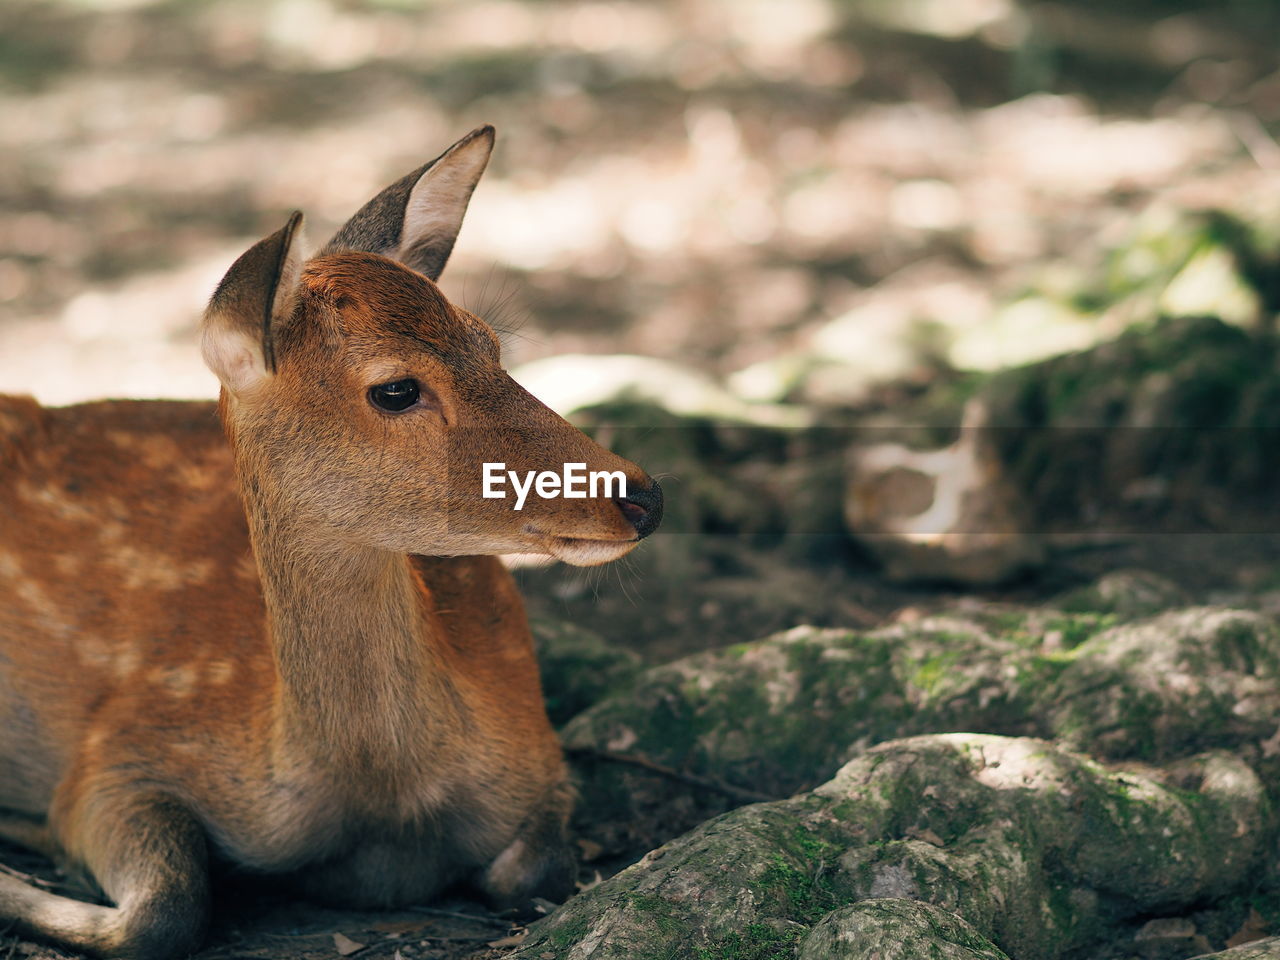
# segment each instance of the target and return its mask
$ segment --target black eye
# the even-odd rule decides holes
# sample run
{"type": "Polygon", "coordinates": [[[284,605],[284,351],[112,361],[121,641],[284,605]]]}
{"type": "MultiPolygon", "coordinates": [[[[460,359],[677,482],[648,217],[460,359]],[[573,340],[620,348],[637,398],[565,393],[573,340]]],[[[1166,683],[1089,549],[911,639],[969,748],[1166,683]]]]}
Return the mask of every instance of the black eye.
{"type": "Polygon", "coordinates": [[[412,379],[405,379],[370,387],[368,394],[371,403],[381,409],[392,412],[404,411],[419,401],[420,389],[418,382],[412,379]]]}

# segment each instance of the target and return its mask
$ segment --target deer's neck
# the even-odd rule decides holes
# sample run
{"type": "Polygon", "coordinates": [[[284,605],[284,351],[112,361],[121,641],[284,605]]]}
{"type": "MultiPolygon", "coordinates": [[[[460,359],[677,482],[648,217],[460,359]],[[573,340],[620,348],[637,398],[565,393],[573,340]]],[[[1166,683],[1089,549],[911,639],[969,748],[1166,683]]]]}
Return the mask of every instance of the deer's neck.
{"type": "Polygon", "coordinates": [[[278,672],[277,731],[282,747],[348,773],[392,775],[411,767],[428,741],[432,717],[451,704],[443,671],[438,668],[423,592],[406,556],[337,542],[318,542],[284,518],[270,516],[247,496],[251,536],[261,574],[270,638],[278,672]]]}

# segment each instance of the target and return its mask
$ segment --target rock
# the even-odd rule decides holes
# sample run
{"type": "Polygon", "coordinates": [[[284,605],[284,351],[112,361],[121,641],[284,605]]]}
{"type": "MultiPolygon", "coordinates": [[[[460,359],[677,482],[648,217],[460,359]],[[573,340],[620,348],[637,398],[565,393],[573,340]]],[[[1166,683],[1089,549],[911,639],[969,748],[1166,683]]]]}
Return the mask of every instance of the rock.
{"type": "Polygon", "coordinates": [[[624,690],[641,670],[641,659],[634,652],[614,646],[595,633],[570,623],[534,618],[530,623],[540,668],[544,696],[551,721],[558,726],[609,694],[624,690]]]}
{"type": "Polygon", "coordinates": [[[1049,528],[1076,529],[1082,521],[1113,532],[1204,529],[1205,518],[1229,504],[1238,509],[1241,497],[1269,497],[1280,460],[1280,447],[1273,441],[1280,424],[1277,342],[1263,333],[1251,333],[1209,317],[1172,318],[1131,330],[1092,349],[993,375],[976,392],[988,407],[998,458],[1013,485],[1030,500],[1037,519],[1049,528]]]}
{"type": "Polygon", "coordinates": [[[1030,512],[1022,492],[1008,475],[988,427],[988,414],[985,405],[975,400],[966,405],[959,439],[945,449],[918,451],[896,443],[854,448],[850,456],[850,476],[845,498],[845,516],[848,529],[884,566],[885,575],[893,581],[943,581],[974,585],[1001,583],[1039,566],[1044,560],[1044,545],[1031,528],[1030,512]]]}
{"type": "Polygon", "coordinates": [[[1112,758],[1162,762],[1213,748],[1260,748],[1265,756],[1280,755],[1273,741],[1280,709],[1280,638],[1272,621],[1256,612],[1196,607],[1126,624],[1118,616],[971,604],[919,620],[866,632],[801,627],[760,640],[695,655],[642,673],[625,695],[603,699],[565,725],[562,739],[574,755],[583,795],[577,826],[610,853],[635,855],[744,801],[718,785],[781,798],[815,785],[863,750],[897,736],[954,731],[1057,737],[1072,747],[1112,758]],[[618,752],[658,763],[686,779],[589,755],[618,752]]]}
{"type": "Polygon", "coordinates": [[[797,960],[919,960],[922,956],[941,960],[1008,960],[1007,956],[962,919],[929,903],[911,900],[887,898],[867,900],[833,911],[816,924],[803,940],[796,955],[797,960]]]}
{"type": "MultiPolygon", "coordinates": [[[[514,957],[530,960],[546,953],[574,960],[646,960],[650,958],[790,955],[814,926],[840,907],[883,898],[921,900],[958,917],[1010,956],[1055,959],[1118,935],[1118,924],[1152,913],[1171,913],[1235,891],[1274,838],[1265,793],[1256,775],[1241,760],[1222,752],[1187,759],[1178,770],[1114,771],[1038,739],[951,733],[891,741],[867,751],[814,791],[786,800],[749,805],[703,824],[573,899],[535,926],[514,957]]],[[[954,945],[953,927],[937,939],[954,945]]]]}
{"type": "Polygon", "coordinates": [[[1126,619],[1146,616],[1177,607],[1185,606],[1188,599],[1185,591],[1168,579],[1149,571],[1133,569],[1113,571],[1103,576],[1092,585],[1068,592],[1054,601],[1053,606],[1066,611],[1091,611],[1116,614],[1126,619]]]}
{"type": "Polygon", "coordinates": [[[1107,757],[1159,760],[1204,749],[1264,740],[1275,732],[1280,709],[1280,641],[1273,621],[1254,612],[1217,608],[1190,608],[1102,631],[1080,645],[1062,666],[1059,675],[1044,691],[1041,708],[1049,729],[1068,744],[1107,757]]]}
{"type": "MultiPolygon", "coordinates": [[[[682,773],[781,798],[822,781],[860,749],[901,734],[930,730],[979,729],[1010,733],[1039,732],[1027,723],[1032,704],[1020,701],[1016,681],[1029,654],[1017,640],[1004,639],[963,617],[940,617],[867,633],[801,627],[760,640],[688,657],[644,672],[626,695],[607,699],[574,718],[561,733],[567,750],[620,752],[651,759],[682,773]]],[[[742,801],[719,790],[701,788],[633,766],[578,757],[574,761],[582,781],[578,828],[608,851],[639,853],[742,801]]]]}
{"type": "Polygon", "coordinates": [[[1221,952],[1201,955],[1194,960],[1280,960],[1280,937],[1272,937],[1244,944],[1221,952]]]}
{"type": "MultiPolygon", "coordinates": [[[[1156,318],[1156,300],[1152,296],[1138,325],[1130,326],[1113,339],[1036,363],[991,373],[943,376],[918,400],[901,404],[882,432],[911,447],[954,442],[931,461],[899,449],[875,455],[886,460],[870,473],[867,508],[846,500],[853,532],[871,533],[870,521],[894,520],[905,533],[923,534],[909,524],[915,512],[893,513],[875,503],[877,491],[889,483],[882,478],[896,468],[929,476],[963,467],[964,437],[957,425],[968,422],[973,403],[985,409],[985,446],[977,460],[1022,502],[1009,529],[1027,531],[1019,516],[1034,515],[1040,533],[1065,534],[1102,530],[1113,536],[1134,533],[1228,530],[1251,534],[1266,511],[1280,463],[1280,343],[1265,329],[1234,326],[1210,315],[1156,318]]],[[[928,515],[920,520],[925,533],[936,535],[944,528],[928,515]]],[[[933,503],[932,484],[918,479],[922,502],[933,503]]],[[[904,488],[894,495],[913,507],[904,488]]],[[[861,481],[855,474],[849,481],[853,491],[861,481]]]]}

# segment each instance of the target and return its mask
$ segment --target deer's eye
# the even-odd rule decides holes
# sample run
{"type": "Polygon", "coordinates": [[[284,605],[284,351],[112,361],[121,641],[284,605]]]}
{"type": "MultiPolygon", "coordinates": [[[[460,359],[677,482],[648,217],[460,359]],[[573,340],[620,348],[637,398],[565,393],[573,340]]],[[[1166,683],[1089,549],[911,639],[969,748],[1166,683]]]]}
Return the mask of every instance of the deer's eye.
{"type": "Polygon", "coordinates": [[[377,408],[391,412],[402,412],[417,403],[420,396],[420,386],[415,379],[404,379],[373,386],[368,391],[369,400],[377,408]]]}

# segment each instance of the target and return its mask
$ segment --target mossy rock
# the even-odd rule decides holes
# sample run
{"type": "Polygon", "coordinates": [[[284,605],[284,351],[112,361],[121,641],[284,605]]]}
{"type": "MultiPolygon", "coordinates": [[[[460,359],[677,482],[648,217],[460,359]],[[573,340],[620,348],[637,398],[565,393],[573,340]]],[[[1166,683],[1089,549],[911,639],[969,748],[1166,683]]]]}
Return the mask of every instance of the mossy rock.
{"type": "Polygon", "coordinates": [[[1117,772],[1039,739],[952,733],[891,741],[867,751],[814,791],[785,800],[746,806],[705,823],[574,899],[535,927],[515,957],[528,960],[549,954],[578,960],[790,957],[823,918],[844,906],[884,898],[920,900],[958,917],[1013,959],[1053,960],[1105,940],[1131,919],[1223,898],[1239,890],[1274,839],[1263,785],[1245,763],[1226,753],[1190,758],[1172,769],[1117,772]]]}
{"type": "Polygon", "coordinates": [[[571,623],[534,617],[530,623],[539,664],[544,697],[552,723],[558,726],[606,696],[624,690],[642,670],[641,658],[633,652],[611,644],[595,633],[571,623]]]}
{"type": "MultiPolygon", "coordinates": [[[[956,439],[964,398],[977,398],[989,412],[989,429],[1005,474],[1026,499],[1043,529],[1074,528],[1086,517],[1094,530],[1104,523],[1114,532],[1150,532],[1156,523],[1175,531],[1212,529],[1206,503],[1263,507],[1269,500],[1280,459],[1280,340],[1266,329],[1245,330],[1210,316],[1178,316],[1150,320],[1091,348],[977,378],[944,381],[896,418],[899,422],[922,424],[935,445],[956,439]]],[[[921,432],[919,427],[890,432],[904,437],[921,432]]]]}
{"type": "Polygon", "coordinates": [[[1280,379],[1275,338],[1242,330],[1212,318],[1179,318],[1128,331],[1110,343],[994,376],[980,392],[989,405],[1003,459],[1015,481],[1037,506],[1037,516],[1046,521],[1113,515],[1118,503],[1146,497],[1176,509],[1190,510],[1203,501],[1206,488],[1249,497],[1268,493],[1280,461],[1280,379]]]}
{"type": "Polygon", "coordinates": [[[743,801],[731,791],[701,788],[602,756],[619,753],[654,761],[677,771],[758,795],[784,797],[820,782],[863,748],[908,733],[932,730],[980,729],[1006,733],[1038,733],[1020,689],[1038,691],[1038,684],[1019,684],[1019,678],[1040,673],[1033,654],[1016,640],[1003,638],[964,618],[940,617],[871,632],[799,627],[762,640],[695,655],[645,672],[625,694],[603,700],[571,721],[561,733],[582,781],[578,828],[609,851],[637,853],[743,801]]]}
{"type": "Polygon", "coordinates": [[[898,898],[869,899],[834,911],[817,923],[803,940],[796,956],[797,960],[918,960],[925,957],[935,960],[1008,960],[1007,956],[962,919],[929,903],[898,898]]]}
{"type": "Polygon", "coordinates": [[[1272,621],[1255,612],[1195,607],[1126,623],[1117,615],[970,604],[950,612],[867,632],[804,627],[645,670],[625,694],[604,699],[572,720],[562,731],[582,784],[577,826],[604,849],[619,855],[636,854],[752,797],[785,797],[815,784],[876,743],[905,735],[962,731],[1061,738],[1068,745],[1108,758],[1162,761],[1214,748],[1253,748],[1273,735],[1280,710],[1280,638],[1272,621]],[[617,755],[669,768],[671,776],[618,760],[617,755]]]}
{"type": "Polygon", "coordinates": [[[1270,738],[1280,714],[1280,636],[1270,618],[1250,611],[1206,607],[1171,611],[1143,621],[1121,625],[1098,634],[1078,647],[1044,696],[1041,708],[1050,731],[1070,744],[1105,757],[1159,760],[1214,747],[1233,747],[1270,738]]]}
{"type": "Polygon", "coordinates": [[[1079,613],[1090,612],[1113,615],[1128,620],[1151,615],[1187,604],[1187,595],[1177,584],[1158,574],[1137,568],[1113,571],[1101,577],[1093,584],[1070,591],[1060,596],[1052,604],[1065,612],[1079,613]]]}
{"type": "Polygon", "coordinates": [[[1280,937],[1270,937],[1264,939],[1240,945],[1224,951],[1204,955],[1196,960],[1280,960],[1280,937]]]}

